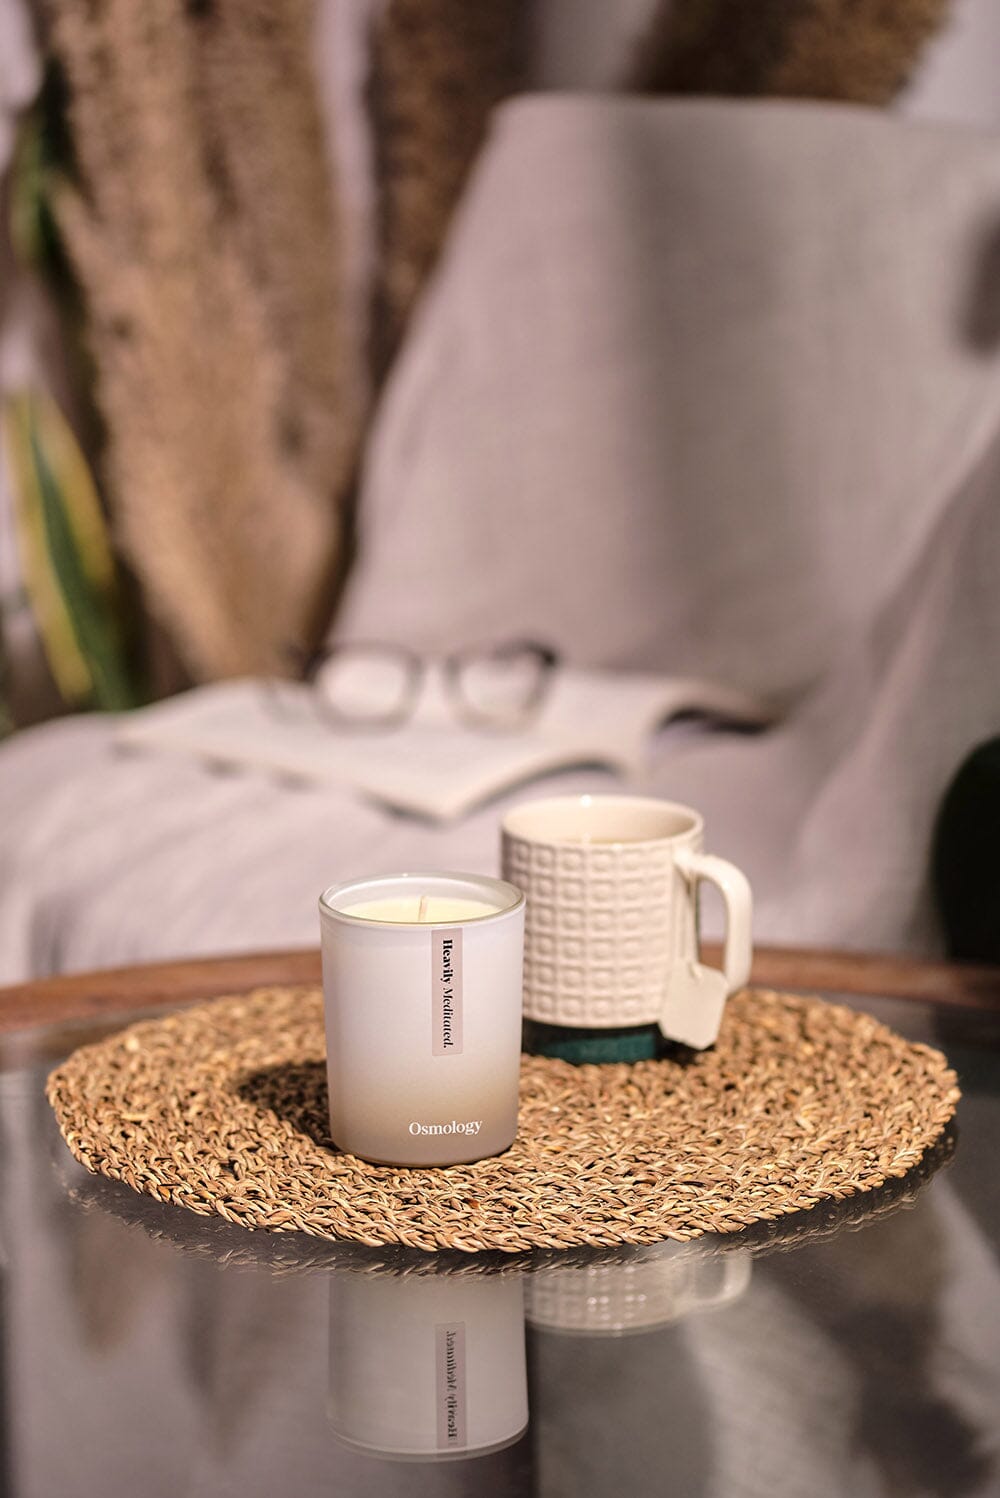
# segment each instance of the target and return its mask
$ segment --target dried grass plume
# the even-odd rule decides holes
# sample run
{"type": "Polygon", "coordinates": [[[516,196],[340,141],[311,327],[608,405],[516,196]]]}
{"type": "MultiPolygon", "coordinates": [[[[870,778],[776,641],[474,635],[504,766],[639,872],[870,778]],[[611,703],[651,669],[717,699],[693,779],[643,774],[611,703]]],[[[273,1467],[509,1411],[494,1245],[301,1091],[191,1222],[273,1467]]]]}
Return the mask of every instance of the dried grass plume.
{"type": "Polygon", "coordinates": [[[79,185],[65,190],[58,207],[72,262],[84,292],[107,441],[106,469],[121,544],[145,588],[150,609],[171,634],[194,677],[216,677],[280,668],[285,646],[313,637],[337,566],[340,541],[338,503],[350,482],[361,416],[354,358],[345,340],[335,195],[311,69],[312,5],[306,0],[116,0],[47,0],[51,42],[67,79],[79,185]]]}
{"type": "Polygon", "coordinates": [[[419,292],[439,253],[453,209],[484,138],[492,108],[517,87],[524,61],[526,0],[389,0],[373,34],[371,96],[380,196],[379,267],[375,295],[373,342],[376,375],[385,374],[419,292]]]}
{"type": "Polygon", "coordinates": [[[952,0],[665,0],[637,57],[632,84],[648,92],[805,97],[880,105],[888,103],[907,83],[925,47],[949,14],[952,0]]]}

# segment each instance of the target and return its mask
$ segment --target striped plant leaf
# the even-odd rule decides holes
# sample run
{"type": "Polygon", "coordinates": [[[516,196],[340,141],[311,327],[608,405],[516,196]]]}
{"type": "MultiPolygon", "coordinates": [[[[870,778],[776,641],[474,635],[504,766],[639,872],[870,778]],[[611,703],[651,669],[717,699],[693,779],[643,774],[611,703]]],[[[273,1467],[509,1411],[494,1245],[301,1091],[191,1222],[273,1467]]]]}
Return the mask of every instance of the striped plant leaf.
{"type": "Polygon", "coordinates": [[[9,215],[9,238],[16,257],[23,266],[42,266],[46,259],[51,222],[47,200],[47,171],[44,156],[41,120],[36,112],[26,118],[20,131],[11,172],[8,209],[9,215]]]}
{"type": "Polygon", "coordinates": [[[20,121],[10,171],[7,202],[9,242],[19,263],[33,268],[63,286],[69,274],[53,207],[54,197],[70,165],[71,155],[65,124],[64,88],[51,64],[46,73],[38,100],[20,121]]]}
{"type": "Polygon", "coordinates": [[[128,668],[115,566],[104,518],[90,469],[73,433],[55,401],[45,393],[30,391],[8,395],[2,407],[2,428],[7,465],[14,501],[14,520],[23,574],[50,668],[63,699],[72,704],[117,711],[135,705],[139,699],[128,668]]]}

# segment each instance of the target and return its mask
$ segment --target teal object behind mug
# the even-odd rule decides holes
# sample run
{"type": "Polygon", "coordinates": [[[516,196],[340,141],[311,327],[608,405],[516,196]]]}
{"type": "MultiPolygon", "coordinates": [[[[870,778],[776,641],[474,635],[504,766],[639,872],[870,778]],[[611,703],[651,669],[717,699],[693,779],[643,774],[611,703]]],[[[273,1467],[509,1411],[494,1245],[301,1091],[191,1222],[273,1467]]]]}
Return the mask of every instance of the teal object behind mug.
{"type": "Polygon", "coordinates": [[[522,1046],[525,1052],[564,1060],[576,1064],[605,1063],[631,1063],[658,1058],[678,1050],[676,1044],[667,1040],[655,1024],[649,1025],[596,1029],[547,1024],[525,1019],[523,1023],[522,1046]]]}

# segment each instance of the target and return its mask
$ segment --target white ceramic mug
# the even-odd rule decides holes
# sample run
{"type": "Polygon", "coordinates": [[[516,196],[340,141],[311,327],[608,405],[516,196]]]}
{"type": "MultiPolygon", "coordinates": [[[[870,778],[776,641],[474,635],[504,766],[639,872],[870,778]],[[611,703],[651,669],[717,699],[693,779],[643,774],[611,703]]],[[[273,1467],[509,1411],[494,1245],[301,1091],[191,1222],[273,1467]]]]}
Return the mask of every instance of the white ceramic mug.
{"type": "Polygon", "coordinates": [[[481,1455],[513,1443],[527,1426],[528,1414],[523,1295],[520,1276],[483,1273],[393,1275],[346,1268],[332,1272],[330,1283],[330,1358],[329,1417],[341,1440],[376,1455],[436,1459],[481,1455]]]}
{"type": "Polygon", "coordinates": [[[524,975],[524,1016],[545,1024],[600,1030],[656,1023],[667,1038],[702,1049],[716,1040],[726,998],[748,982],[752,954],[750,885],[742,872],[729,862],[703,852],[703,821],[694,809],[661,800],[628,796],[583,795],[524,802],[506,814],[502,827],[503,877],[523,890],[527,898],[524,975]],[[727,926],[721,972],[699,962],[697,886],[705,879],[717,886],[725,904],[727,926]]]}
{"type": "Polygon", "coordinates": [[[327,889],[320,899],[323,975],[331,1134],[340,1149],[375,1162],[419,1166],[456,1164],[494,1155],[509,1147],[516,1136],[520,1054],[524,899],[521,891],[502,881],[474,875],[417,873],[347,882],[327,889]]]}

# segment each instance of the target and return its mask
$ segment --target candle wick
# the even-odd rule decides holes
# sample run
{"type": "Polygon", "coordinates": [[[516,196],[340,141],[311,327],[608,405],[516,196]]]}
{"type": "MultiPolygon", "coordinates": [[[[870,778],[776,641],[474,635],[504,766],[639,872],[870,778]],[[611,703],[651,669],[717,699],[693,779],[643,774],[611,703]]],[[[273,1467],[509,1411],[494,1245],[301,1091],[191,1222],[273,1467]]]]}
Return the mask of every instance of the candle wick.
{"type": "Polygon", "coordinates": [[[418,911],[418,922],[425,922],[427,915],[427,910],[428,896],[425,894],[420,897],[418,911]]]}

